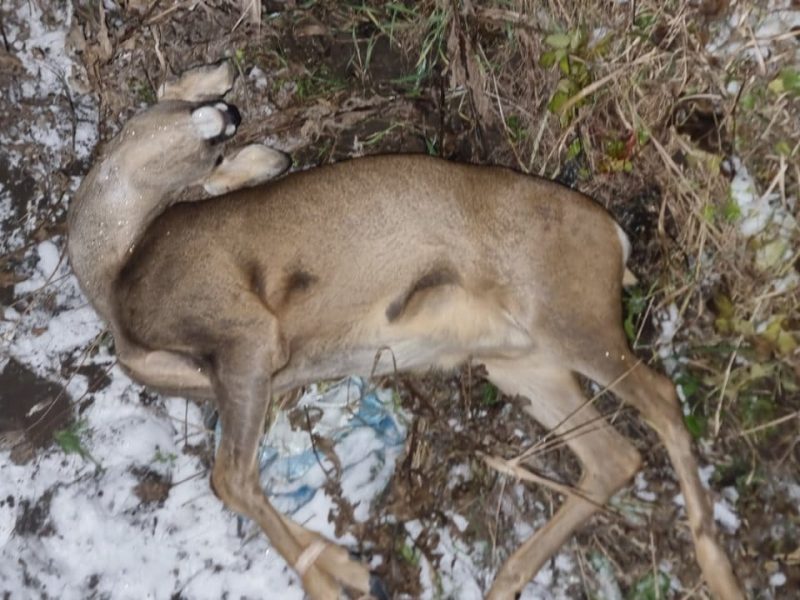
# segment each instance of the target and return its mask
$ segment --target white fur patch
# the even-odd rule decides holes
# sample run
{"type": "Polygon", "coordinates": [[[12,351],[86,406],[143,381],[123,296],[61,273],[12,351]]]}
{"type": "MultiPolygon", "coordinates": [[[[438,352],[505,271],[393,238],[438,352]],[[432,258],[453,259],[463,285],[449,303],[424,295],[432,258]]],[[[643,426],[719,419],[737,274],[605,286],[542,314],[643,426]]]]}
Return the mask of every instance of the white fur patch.
{"type": "Polygon", "coordinates": [[[209,106],[203,106],[192,112],[192,121],[197,127],[198,132],[203,139],[210,139],[219,136],[223,131],[225,127],[225,120],[222,113],[216,108],[209,106]]]}
{"type": "Polygon", "coordinates": [[[622,260],[623,276],[622,283],[624,287],[634,286],[638,281],[635,275],[626,267],[631,251],[631,245],[628,236],[616,222],[615,223],[616,229],[621,246],[622,252],[622,260]]]}
{"type": "Polygon", "coordinates": [[[631,250],[631,245],[629,239],[627,235],[619,225],[620,224],[615,223],[616,230],[620,241],[623,253],[622,264],[624,269],[630,256],[631,250]]]}

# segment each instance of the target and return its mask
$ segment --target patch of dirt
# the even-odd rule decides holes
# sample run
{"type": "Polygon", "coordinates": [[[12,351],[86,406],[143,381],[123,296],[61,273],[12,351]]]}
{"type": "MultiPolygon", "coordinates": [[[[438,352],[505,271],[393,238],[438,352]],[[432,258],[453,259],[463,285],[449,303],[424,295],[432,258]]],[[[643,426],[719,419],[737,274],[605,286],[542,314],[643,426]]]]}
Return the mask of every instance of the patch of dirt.
{"type": "Polygon", "coordinates": [[[143,468],[134,468],[132,471],[139,481],[133,489],[134,493],[145,506],[152,503],[162,507],[168,496],[172,486],[171,478],[165,475],[149,469],[143,468]]]}
{"type": "Polygon", "coordinates": [[[50,505],[55,490],[51,488],[43,494],[34,502],[24,499],[19,502],[20,506],[21,512],[14,526],[14,534],[21,535],[47,537],[51,536],[56,532],[50,520],[50,505]]]}
{"type": "Polygon", "coordinates": [[[37,450],[52,443],[54,432],[68,427],[73,418],[68,394],[62,386],[38,377],[29,369],[12,358],[0,374],[0,439],[4,438],[12,447],[11,458],[18,463],[27,462],[35,456],[37,450]]]}
{"type": "Polygon", "coordinates": [[[109,368],[103,365],[91,364],[76,364],[76,360],[74,356],[69,356],[62,362],[62,372],[66,378],[73,374],[78,374],[85,377],[87,381],[87,393],[90,394],[100,391],[111,384],[111,379],[108,372],[109,368]]]}

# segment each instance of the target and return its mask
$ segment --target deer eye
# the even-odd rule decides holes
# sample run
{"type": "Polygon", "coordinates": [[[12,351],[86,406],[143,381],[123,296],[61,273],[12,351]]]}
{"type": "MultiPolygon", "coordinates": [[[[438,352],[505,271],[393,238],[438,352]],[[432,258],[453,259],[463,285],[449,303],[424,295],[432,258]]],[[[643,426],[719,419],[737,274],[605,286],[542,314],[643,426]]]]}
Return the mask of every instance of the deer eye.
{"type": "Polygon", "coordinates": [[[215,163],[215,167],[220,165],[223,161],[223,157],[221,153],[220,155],[217,156],[215,163]]]}

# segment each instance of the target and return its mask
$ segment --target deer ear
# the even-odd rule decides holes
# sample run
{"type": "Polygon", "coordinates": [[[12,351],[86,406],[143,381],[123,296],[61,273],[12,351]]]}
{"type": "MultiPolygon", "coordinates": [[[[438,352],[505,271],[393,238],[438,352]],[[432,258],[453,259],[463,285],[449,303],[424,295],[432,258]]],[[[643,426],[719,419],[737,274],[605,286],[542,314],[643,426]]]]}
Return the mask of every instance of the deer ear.
{"type": "Polygon", "coordinates": [[[166,81],[159,87],[158,94],[159,101],[170,100],[175,100],[191,102],[202,102],[222,98],[232,87],[237,72],[230,61],[226,60],[217,64],[192,68],[186,71],[176,78],[166,81]]]}
{"type": "Polygon", "coordinates": [[[219,195],[237,189],[254,186],[272,179],[278,176],[288,169],[291,163],[289,157],[284,153],[261,144],[253,144],[245,147],[230,157],[223,160],[206,179],[203,184],[204,189],[211,195],[219,195]]]}

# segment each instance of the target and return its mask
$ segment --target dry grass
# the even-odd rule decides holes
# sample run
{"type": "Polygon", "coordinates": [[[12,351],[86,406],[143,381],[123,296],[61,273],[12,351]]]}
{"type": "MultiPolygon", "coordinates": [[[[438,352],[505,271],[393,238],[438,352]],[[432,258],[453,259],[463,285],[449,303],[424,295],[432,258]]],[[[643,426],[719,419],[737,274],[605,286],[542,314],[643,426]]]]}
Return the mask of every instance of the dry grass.
{"type": "MultiPolygon", "coordinates": [[[[598,199],[614,213],[630,233],[634,246],[632,267],[641,281],[625,303],[640,358],[666,362],[686,398],[687,419],[706,462],[717,465],[713,487],[733,486],[738,492],[741,529],[726,541],[742,576],[756,589],[768,589],[768,575],[780,568],[789,582],[773,596],[800,585],[799,510],[787,500],[785,482],[798,483],[798,416],[800,409],[800,292],[797,286],[780,289],[775,282],[798,274],[800,237],[796,223],[781,234],[787,250],[780,259],[766,262],[758,257],[778,235],[746,236],[741,232],[742,213],[730,197],[731,180],[742,166],[752,175],[758,194],[774,193],[774,206],[797,219],[800,193],[800,92],[784,69],[797,68],[798,32],[780,31],[769,41],[770,53],[758,49],[751,19],[729,25],[732,15],[758,15],[759,0],[584,1],[406,2],[273,2],[266,0],[164,0],[147,5],[133,1],[112,18],[86,6],[77,11],[88,86],[99,96],[105,137],[139,105],[152,101],[158,81],[188,66],[230,56],[242,72],[233,93],[247,119],[236,144],[266,138],[292,153],[299,167],[370,153],[405,151],[432,153],[457,160],[501,164],[562,181],[598,199]],[[681,324],[669,351],[659,346],[653,319],[672,308],[681,324]],[[723,32],[740,50],[707,49],[723,32]]],[[[476,452],[516,456],[498,433],[524,422],[518,408],[507,400],[481,408],[481,379],[463,375],[460,380],[426,380],[408,383],[402,395],[424,413],[413,434],[414,459],[401,466],[382,515],[360,533],[390,554],[397,549],[397,529],[386,525],[386,514],[441,525],[452,506],[471,518],[467,539],[487,541],[503,555],[512,542],[504,532],[533,505],[510,496],[511,483],[483,467],[476,452]],[[474,478],[454,490],[447,486],[448,464],[467,464],[474,478]],[[461,435],[442,425],[454,417],[466,425],[461,435]]],[[[581,533],[576,550],[585,568],[584,594],[596,593],[591,557],[604,556],[616,567],[622,589],[630,589],[665,559],[688,591],[698,583],[688,536],[669,501],[676,489],[654,438],[637,420],[623,415],[616,425],[634,436],[648,461],[647,477],[662,506],[636,525],[616,509],[600,515],[581,533]]],[[[557,446],[546,468],[573,479],[577,468],[557,446]]],[[[390,561],[387,575],[399,589],[414,593],[405,565],[390,561]]],[[[539,489],[531,495],[547,506],[558,497],[539,489]]],[[[435,540],[418,550],[432,556],[435,540]]]]}

